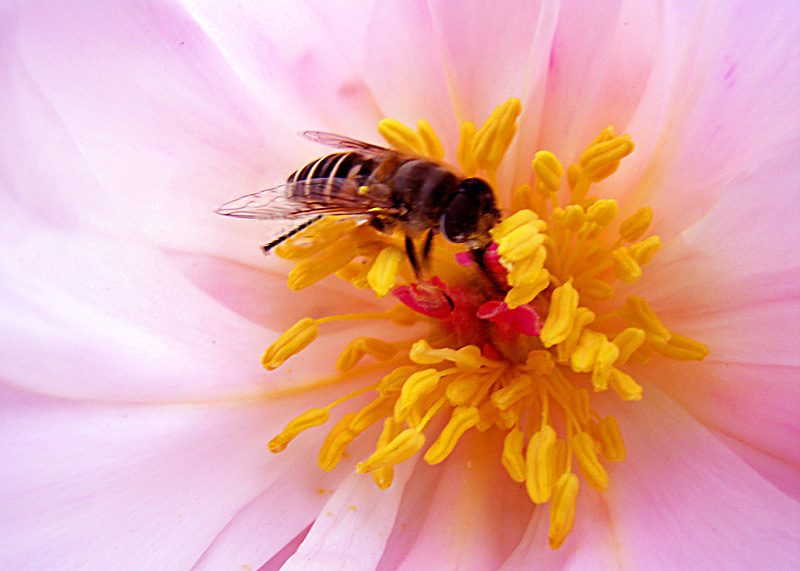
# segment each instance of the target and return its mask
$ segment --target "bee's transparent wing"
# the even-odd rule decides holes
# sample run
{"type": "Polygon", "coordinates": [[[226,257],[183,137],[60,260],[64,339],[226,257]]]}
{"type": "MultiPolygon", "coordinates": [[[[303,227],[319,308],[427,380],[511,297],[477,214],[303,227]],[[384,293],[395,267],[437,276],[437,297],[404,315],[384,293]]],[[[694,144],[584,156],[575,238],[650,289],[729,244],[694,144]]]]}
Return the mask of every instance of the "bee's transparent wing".
{"type": "Polygon", "coordinates": [[[306,131],[302,133],[305,138],[314,142],[336,149],[343,149],[357,151],[364,154],[377,157],[397,156],[398,152],[394,150],[369,143],[345,136],[321,131],[306,131]]]}
{"type": "Polygon", "coordinates": [[[321,178],[288,183],[237,198],[220,206],[215,212],[223,215],[248,219],[273,220],[307,218],[322,215],[360,215],[379,214],[390,215],[398,213],[390,198],[388,190],[380,185],[359,188],[354,181],[344,178],[321,178]]]}

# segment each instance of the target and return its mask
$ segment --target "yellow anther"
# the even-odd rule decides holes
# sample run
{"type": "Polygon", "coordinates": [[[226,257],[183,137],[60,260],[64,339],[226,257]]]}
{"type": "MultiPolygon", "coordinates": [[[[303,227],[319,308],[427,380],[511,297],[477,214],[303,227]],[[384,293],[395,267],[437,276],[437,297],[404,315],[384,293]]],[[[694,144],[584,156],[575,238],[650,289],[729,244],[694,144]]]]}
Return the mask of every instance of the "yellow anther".
{"type": "Polygon", "coordinates": [[[578,292],[573,288],[571,281],[553,290],[550,309],[540,334],[540,340],[545,347],[549,347],[565,340],[574,325],[574,319],[578,304],[578,292]]]}
{"type": "Polygon", "coordinates": [[[520,101],[515,98],[511,98],[496,108],[474,137],[474,155],[478,166],[490,171],[496,171],[500,164],[517,131],[517,125],[516,120],[522,109],[520,101]]]}
{"type": "Polygon", "coordinates": [[[566,176],[569,188],[571,193],[575,193],[574,192],[578,183],[581,178],[582,170],[578,163],[573,163],[567,168],[567,172],[566,176]]]}
{"type": "Polygon", "coordinates": [[[319,331],[316,322],[310,318],[304,318],[297,322],[283,334],[271,345],[266,350],[262,357],[262,365],[268,370],[273,370],[281,365],[286,359],[299,352],[310,344],[317,336],[319,331]]]}
{"type": "Polygon", "coordinates": [[[586,425],[591,419],[591,408],[589,400],[589,393],[586,389],[582,388],[577,390],[572,394],[573,400],[573,411],[579,423],[586,425]]]}
{"type": "Polygon", "coordinates": [[[533,379],[528,375],[520,375],[509,385],[493,392],[490,398],[495,407],[500,410],[505,410],[521,399],[529,395],[533,392],[533,379]]]}
{"type": "Polygon", "coordinates": [[[295,291],[301,290],[334,273],[345,266],[359,254],[357,240],[346,237],[330,244],[325,250],[318,255],[301,260],[290,272],[288,278],[288,287],[295,291]]]}
{"type": "Polygon", "coordinates": [[[420,320],[419,314],[415,312],[407,306],[402,304],[399,304],[382,313],[383,315],[393,323],[397,325],[408,326],[415,324],[420,320]]]}
{"type": "Polygon", "coordinates": [[[553,499],[550,506],[550,524],[548,537],[550,549],[558,549],[563,543],[570,532],[574,523],[576,503],[579,486],[579,481],[576,475],[572,473],[564,473],[559,478],[554,487],[553,499]]]}
{"type": "Polygon", "coordinates": [[[653,216],[653,210],[649,207],[643,207],[624,221],[622,223],[619,228],[620,237],[629,242],[635,241],[641,238],[650,226],[653,216]]]}
{"type": "Polygon", "coordinates": [[[377,422],[389,416],[393,413],[394,399],[387,396],[379,396],[355,414],[348,427],[357,434],[362,432],[377,422]]]}
{"type": "Polygon", "coordinates": [[[612,342],[619,347],[619,355],[616,362],[617,365],[624,365],[630,357],[644,342],[646,337],[644,331],[638,328],[630,327],[622,331],[614,338],[612,342]]]}
{"type": "Polygon", "coordinates": [[[604,342],[599,349],[592,369],[591,381],[596,392],[607,389],[613,366],[619,355],[619,348],[613,343],[608,341],[604,335],[604,342]]]}
{"type": "Polygon", "coordinates": [[[379,488],[379,489],[384,490],[389,488],[393,481],[394,471],[392,466],[385,466],[380,468],[376,469],[371,472],[373,479],[379,488]]]}
{"type": "Polygon", "coordinates": [[[403,251],[393,246],[389,246],[382,249],[374,261],[367,276],[367,280],[370,286],[379,298],[384,298],[394,285],[399,270],[405,259],[405,255],[403,251]]]}
{"type": "Polygon", "coordinates": [[[403,385],[400,396],[394,406],[394,416],[397,420],[401,420],[405,418],[411,409],[421,397],[428,394],[436,388],[439,380],[439,374],[437,370],[433,369],[425,369],[416,372],[409,376],[403,385]]]}
{"type": "Polygon", "coordinates": [[[625,459],[625,448],[616,418],[612,416],[604,416],[599,423],[598,429],[604,457],[610,461],[621,461],[625,459]]]}
{"type": "Polygon", "coordinates": [[[452,410],[451,419],[443,429],[436,440],[426,452],[423,459],[431,465],[437,464],[443,460],[451,453],[459,439],[467,430],[475,426],[478,422],[480,416],[478,410],[473,407],[459,406],[452,410]]]}
{"type": "Polygon", "coordinates": [[[504,440],[501,462],[506,469],[511,479],[521,484],[526,478],[526,462],[523,452],[525,444],[524,433],[516,427],[508,432],[504,440]]]}
{"type": "Polygon", "coordinates": [[[482,387],[483,381],[481,377],[473,374],[461,374],[446,385],[445,393],[451,405],[456,406],[467,403],[478,391],[482,387]]]}
{"type": "Polygon", "coordinates": [[[554,446],[556,442],[556,433],[550,425],[546,425],[533,435],[528,445],[526,455],[526,488],[529,496],[534,503],[543,504],[549,500],[553,490],[554,468],[554,446]]]}
{"type": "Polygon", "coordinates": [[[417,367],[408,365],[394,369],[388,374],[384,376],[378,385],[377,389],[380,394],[384,396],[396,396],[400,394],[403,385],[410,375],[417,371],[417,367]]]}
{"type": "Polygon", "coordinates": [[[565,340],[557,345],[557,357],[560,362],[564,362],[569,361],[570,357],[577,347],[580,340],[584,328],[595,319],[595,313],[584,307],[577,307],[575,314],[573,326],[565,340]]]}
{"type": "Polygon", "coordinates": [[[511,428],[519,423],[522,410],[521,403],[518,402],[506,409],[498,409],[495,420],[496,426],[502,431],[510,430],[511,428]]]}
{"type": "Polygon", "coordinates": [[[585,222],[586,220],[584,209],[579,205],[573,204],[568,206],[564,211],[564,219],[563,221],[564,227],[573,232],[578,232],[585,222]]]}
{"type": "Polygon", "coordinates": [[[639,384],[635,382],[631,376],[614,367],[609,380],[610,387],[624,400],[641,400],[642,388],[639,384]]]}
{"type": "Polygon", "coordinates": [[[515,262],[530,256],[540,249],[544,242],[545,236],[529,225],[525,225],[515,230],[502,238],[498,243],[498,254],[508,261],[515,262]]]}
{"type": "Polygon", "coordinates": [[[421,137],[417,132],[398,121],[393,119],[382,119],[378,125],[378,131],[389,144],[392,147],[403,152],[421,155],[425,155],[425,145],[421,137]]]}
{"type": "Polygon", "coordinates": [[[417,124],[417,131],[423,144],[424,154],[430,157],[441,159],[444,157],[444,148],[440,140],[429,123],[423,119],[420,119],[417,124]]]}
{"type": "Polygon", "coordinates": [[[614,295],[614,291],[612,286],[607,282],[599,278],[589,278],[591,279],[581,281],[580,284],[576,283],[576,286],[580,293],[581,298],[590,298],[600,300],[611,299],[614,295]]]}
{"type": "Polygon", "coordinates": [[[523,210],[529,210],[534,208],[533,199],[533,192],[531,186],[527,184],[523,184],[512,192],[511,207],[512,212],[517,212],[523,210]]]}
{"type": "Polygon", "coordinates": [[[339,357],[336,363],[336,369],[340,371],[347,371],[353,367],[366,355],[372,356],[379,360],[388,360],[396,354],[398,350],[393,344],[374,338],[360,337],[351,341],[339,357]]]}
{"type": "Polygon", "coordinates": [[[662,245],[659,236],[652,236],[641,242],[631,245],[630,248],[631,256],[635,259],[638,264],[643,265],[649,262],[662,245]]]}
{"type": "Polygon", "coordinates": [[[480,432],[484,432],[493,426],[498,412],[491,402],[487,400],[478,407],[479,415],[479,421],[475,428],[480,432]]]}
{"type": "Polygon", "coordinates": [[[596,443],[590,435],[586,432],[580,432],[573,436],[573,448],[582,474],[591,488],[602,491],[608,489],[609,480],[607,472],[598,459],[595,450],[596,443]]]}
{"type": "Polygon", "coordinates": [[[293,237],[276,246],[273,251],[280,258],[291,260],[306,258],[325,249],[332,243],[338,240],[357,225],[357,221],[336,216],[325,216],[293,237]]]}
{"type": "Polygon", "coordinates": [[[595,201],[587,210],[586,213],[587,218],[599,226],[604,228],[609,225],[612,220],[617,216],[618,210],[618,206],[615,200],[607,199],[595,201]]]}
{"type": "Polygon", "coordinates": [[[646,300],[638,296],[630,296],[626,299],[625,306],[619,309],[620,316],[629,324],[644,330],[648,341],[658,343],[664,344],[670,339],[671,335],[670,331],[665,327],[652,310],[646,300]]]}
{"type": "Polygon", "coordinates": [[[598,182],[615,172],[619,165],[620,161],[634,151],[634,144],[628,135],[622,135],[606,141],[590,145],[582,154],[579,159],[584,175],[593,182],[598,182]]]}
{"type": "Polygon", "coordinates": [[[615,275],[622,281],[626,283],[632,283],[641,278],[642,274],[641,268],[634,258],[630,254],[628,248],[623,246],[611,252],[612,261],[615,275]]]}
{"type": "Polygon", "coordinates": [[[667,343],[652,343],[651,347],[664,356],[671,359],[681,361],[701,361],[708,355],[710,351],[708,347],[704,344],[687,337],[673,333],[670,339],[667,343]]]}
{"type": "Polygon", "coordinates": [[[538,215],[532,210],[525,209],[516,212],[502,221],[489,231],[495,241],[498,241],[509,234],[518,229],[530,225],[539,231],[543,231],[547,225],[545,221],[539,219],[538,215]]]}
{"type": "MultiPolygon", "coordinates": [[[[356,473],[366,473],[383,467],[396,465],[410,458],[420,450],[425,442],[425,436],[412,427],[403,431],[384,445],[379,447],[368,459],[356,465],[356,473]]],[[[392,419],[387,419],[388,423],[392,419]]]]}
{"type": "Polygon", "coordinates": [[[271,452],[275,453],[283,451],[291,440],[303,431],[309,428],[322,425],[329,419],[330,415],[327,409],[321,408],[312,408],[298,416],[288,423],[282,432],[269,441],[268,448],[271,452]]]}
{"type": "Polygon", "coordinates": [[[606,336],[599,332],[589,329],[584,329],[581,334],[578,344],[574,351],[570,355],[570,366],[574,372],[587,373],[592,371],[599,351],[603,345],[607,342],[606,336]]]}
{"type": "Polygon", "coordinates": [[[564,170],[562,165],[552,153],[548,151],[540,151],[535,154],[532,166],[535,176],[535,185],[537,193],[546,198],[549,198],[551,194],[557,192],[560,187],[560,181],[564,174],[564,170]]]}
{"type": "Polygon", "coordinates": [[[530,302],[550,285],[550,274],[543,268],[535,278],[534,281],[522,283],[521,285],[516,285],[509,290],[506,295],[504,300],[507,306],[512,309],[530,302]]]}
{"type": "Polygon", "coordinates": [[[477,370],[483,366],[483,359],[480,348],[474,345],[468,345],[461,348],[455,352],[454,361],[459,368],[467,370],[477,370]]]}
{"type": "Polygon", "coordinates": [[[539,246],[537,250],[528,257],[511,264],[507,279],[507,283],[512,286],[538,282],[542,279],[542,273],[546,271],[543,267],[546,260],[547,250],[543,246],[539,246]]]}
{"type": "Polygon", "coordinates": [[[330,471],[337,465],[345,451],[346,448],[359,433],[351,429],[351,422],[356,415],[356,412],[350,412],[341,418],[328,434],[319,451],[318,458],[318,465],[325,471],[330,471]]]}
{"type": "Polygon", "coordinates": [[[420,364],[435,364],[440,363],[445,360],[448,351],[453,351],[450,349],[446,349],[442,350],[438,349],[433,349],[425,339],[421,339],[413,344],[409,352],[409,358],[414,362],[420,364]]]}

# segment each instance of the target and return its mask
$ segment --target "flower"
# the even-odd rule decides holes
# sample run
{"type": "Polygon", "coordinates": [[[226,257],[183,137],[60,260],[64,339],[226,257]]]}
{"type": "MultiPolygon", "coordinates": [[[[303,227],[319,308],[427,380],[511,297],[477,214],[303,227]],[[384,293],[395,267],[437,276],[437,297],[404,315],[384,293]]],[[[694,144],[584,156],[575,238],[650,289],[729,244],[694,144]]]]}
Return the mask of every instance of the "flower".
{"type": "MultiPolygon", "coordinates": [[[[2,515],[5,567],[219,568],[317,564],[353,568],[588,566],[797,566],[797,411],[797,207],[797,7],[790,5],[667,6],[543,5],[482,8],[396,4],[243,7],[234,12],[205,4],[93,7],[64,3],[45,11],[26,6],[4,8],[2,122],[16,144],[0,150],[3,187],[3,424],[2,515]],[[267,454],[264,444],[300,412],[375,382],[378,366],[337,383],[310,384],[336,376],[329,364],[353,336],[387,337],[383,322],[355,329],[346,321],[266,376],[256,359],[263,349],[302,316],[332,316],[349,307],[380,313],[386,304],[333,279],[316,285],[312,295],[285,293],[286,265],[257,253],[262,228],[211,215],[218,202],[276,182],[316,152],[294,139],[297,129],[322,128],[370,140],[380,118],[428,119],[452,157],[461,120],[482,121],[498,103],[515,95],[522,103],[518,134],[496,176],[506,193],[528,181],[533,153],[546,148],[567,165],[610,123],[638,145],[613,176],[597,185],[597,195],[617,200],[622,220],[648,204],[663,245],[638,282],[618,293],[643,296],[669,328],[705,342],[712,352],[705,362],[629,366],[644,392],[641,402],[621,404],[600,394],[599,406],[617,418],[628,458],[608,467],[610,487],[602,493],[580,487],[573,531],[557,552],[547,546],[549,510],[533,509],[524,487],[512,483],[500,461],[503,442],[466,432],[447,460],[434,468],[413,459],[397,466],[391,487],[381,490],[354,470],[375,448],[357,439],[339,467],[327,473],[313,466],[323,435],[307,430],[278,455],[267,454]]],[[[483,314],[498,315],[504,310],[493,304],[483,314]]]]}

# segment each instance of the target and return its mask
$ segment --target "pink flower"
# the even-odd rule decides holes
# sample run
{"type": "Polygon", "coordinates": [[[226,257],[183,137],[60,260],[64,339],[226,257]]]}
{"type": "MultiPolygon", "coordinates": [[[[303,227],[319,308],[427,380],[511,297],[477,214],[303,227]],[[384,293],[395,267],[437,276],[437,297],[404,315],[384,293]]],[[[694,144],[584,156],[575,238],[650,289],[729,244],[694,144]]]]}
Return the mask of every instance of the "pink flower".
{"type": "Polygon", "coordinates": [[[446,3],[279,3],[228,8],[201,3],[95,6],[66,2],[44,8],[24,5],[3,7],[0,178],[2,186],[1,377],[0,562],[4,568],[280,568],[372,569],[568,567],[572,568],[797,567],[800,562],[800,463],[798,357],[800,126],[800,17],[796,3],[763,4],[523,3],[483,8],[446,3]],[[300,317],[383,310],[387,304],[332,278],[298,294],[286,289],[287,263],[259,254],[264,227],[215,216],[213,208],[234,196],[277,183],[320,151],[295,135],[311,127],[376,141],[375,124],[388,115],[409,124],[427,118],[453,158],[461,120],[481,121],[509,96],[522,100],[519,132],[496,177],[508,209],[511,190],[530,179],[530,160],[542,148],[569,162],[609,123],[632,136],[638,147],[613,176],[592,188],[618,201],[623,218],[650,204],[655,214],[651,228],[665,243],[640,281],[620,291],[646,297],[669,327],[706,343],[712,352],[703,363],[656,360],[629,368],[644,389],[642,402],[627,403],[599,393],[597,406],[618,419],[628,459],[608,466],[611,486],[603,493],[581,488],[574,528],[559,551],[547,547],[549,510],[534,506],[498,461],[503,443],[487,433],[465,435],[445,463],[432,467],[414,458],[396,467],[393,485],[382,491],[353,468],[374,450],[374,442],[356,440],[337,469],[325,473],[314,464],[325,430],[303,432],[281,455],[268,454],[265,444],[295,416],[374,381],[380,368],[328,385],[336,356],[354,335],[393,335],[381,324],[356,330],[340,325],[275,371],[266,374],[257,361],[264,348],[300,317]]]}

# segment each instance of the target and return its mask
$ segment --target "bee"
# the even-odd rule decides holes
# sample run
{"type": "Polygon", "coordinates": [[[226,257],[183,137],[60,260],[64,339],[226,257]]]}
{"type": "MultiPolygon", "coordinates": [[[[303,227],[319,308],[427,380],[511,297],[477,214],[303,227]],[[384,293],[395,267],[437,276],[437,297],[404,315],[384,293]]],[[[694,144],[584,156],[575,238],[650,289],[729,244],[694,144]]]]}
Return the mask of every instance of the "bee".
{"type": "Polygon", "coordinates": [[[361,217],[379,231],[388,234],[399,228],[405,234],[405,249],[415,276],[420,277],[422,266],[429,257],[434,235],[439,233],[448,241],[465,245],[469,250],[480,251],[490,242],[489,231],[500,218],[491,186],[480,178],[465,178],[445,164],[417,155],[397,151],[336,134],[309,130],[302,135],[310,140],[339,150],[315,160],[291,174],[285,184],[240,197],[217,208],[219,214],[245,219],[280,220],[288,223],[262,248],[267,254],[276,246],[327,214],[361,217]],[[414,240],[425,235],[421,253],[417,254],[414,240]]]}

